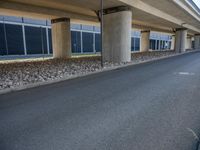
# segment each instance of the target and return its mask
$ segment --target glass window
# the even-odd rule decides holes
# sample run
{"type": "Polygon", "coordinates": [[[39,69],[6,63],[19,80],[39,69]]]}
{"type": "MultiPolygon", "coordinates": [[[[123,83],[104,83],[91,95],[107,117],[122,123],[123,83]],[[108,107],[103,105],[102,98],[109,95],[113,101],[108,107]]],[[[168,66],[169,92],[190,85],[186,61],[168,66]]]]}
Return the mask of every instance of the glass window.
{"type": "Polygon", "coordinates": [[[160,40],[157,40],[157,42],[156,49],[159,50],[160,50],[160,40]]]}
{"type": "Polygon", "coordinates": [[[22,22],[22,18],[21,17],[9,16],[4,16],[4,20],[7,21],[16,22],[20,22],[21,23],[22,22]]]}
{"type": "Polygon", "coordinates": [[[35,27],[25,26],[26,45],[27,47],[27,54],[47,54],[47,45],[46,30],[45,28],[37,27],[35,27]]]}
{"type": "Polygon", "coordinates": [[[49,51],[51,55],[53,53],[52,42],[52,34],[51,29],[48,29],[49,43],[49,51]]]}
{"type": "Polygon", "coordinates": [[[21,25],[5,24],[6,29],[6,33],[8,48],[8,54],[11,55],[20,55],[24,54],[24,49],[23,38],[22,27],[21,25]]]}
{"type": "Polygon", "coordinates": [[[6,45],[5,39],[4,28],[4,24],[0,23],[0,55],[6,55],[7,54],[6,45]]]}
{"type": "Polygon", "coordinates": [[[135,51],[135,38],[132,37],[131,40],[131,51],[135,51]]]}
{"type": "Polygon", "coordinates": [[[45,20],[39,20],[28,18],[24,18],[23,21],[24,19],[24,23],[30,24],[43,25],[47,25],[47,21],[45,20]]]}
{"type": "Polygon", "coordinates": [[[81,25],[79,24],[71,24],[71,29],[74,29],[81,30],[81,25]]]}
{"type": "Polygon", "coordinates": [[[156,48],[156,40],[151,39],[150,42],[150,49],[155,50],[156,48]]]}
{"type": "Polygon", "coordinates": [[[96,52],[101,52],[101,35],[97,33],[95,35],[95,48],[96,52]]]}
{"type": "Polygon", "coordinates": [[[81,32],[77,31],[72,31],[71,34],[71,39],[72,53],[81,53],[81,32]]]}
{"type": "Polygon", "coordinates": [[[95,26],[94,29],[94,31],[99,32],[101,31],[100,27],[95,26]]]}
{"type": "Polygon", "coordinates": [[[140,49],[140,38],[135,38],[135,51],[139,51],[140,49]]]}
{"type": "Polygon", "coordinates": [[[89,25],[82,25],[82,30],[93,31],[94,29],[94,27],[89,25]]]}
{"type": "Polygon", "coordinates": [[[86,32],[82,32],[82,36],[83,46],[83,52],[94,52],[93,49],[93,33],[86,32]]]}

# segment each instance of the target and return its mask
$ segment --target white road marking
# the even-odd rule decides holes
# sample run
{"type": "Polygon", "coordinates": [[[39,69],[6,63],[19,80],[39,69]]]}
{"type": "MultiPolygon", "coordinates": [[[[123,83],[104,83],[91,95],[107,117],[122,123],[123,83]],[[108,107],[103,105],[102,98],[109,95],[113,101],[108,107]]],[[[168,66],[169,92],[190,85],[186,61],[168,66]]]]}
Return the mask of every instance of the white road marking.
{"type": "Polygon", "coordinates": [[[195,73],[189,72],[175,72],[174,74],[178,75],[182,75],[189,76],[195,75],[195,73]]]}
{"type": "Polygon", "coordinates": [[[195,140],[200,141],[199,137],[197,135],[191,128],[187,128],[188,131],[191,132],[195,139],[195,140]]]}

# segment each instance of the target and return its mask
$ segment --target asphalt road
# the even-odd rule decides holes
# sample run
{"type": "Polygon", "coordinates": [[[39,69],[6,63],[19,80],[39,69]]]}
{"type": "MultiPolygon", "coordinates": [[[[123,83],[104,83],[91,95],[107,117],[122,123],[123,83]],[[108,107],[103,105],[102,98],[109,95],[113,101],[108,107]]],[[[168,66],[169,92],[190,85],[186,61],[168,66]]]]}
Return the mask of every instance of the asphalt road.
{"type": "Polygon", "coordinates": [[[195,150],[196,142],[191,130],[197,134],[200,134],[200,53],[193,53],[149,63],[124,68],[76,79],[59,83],[11,93],[0,96],[0,150],[195,150]]]}

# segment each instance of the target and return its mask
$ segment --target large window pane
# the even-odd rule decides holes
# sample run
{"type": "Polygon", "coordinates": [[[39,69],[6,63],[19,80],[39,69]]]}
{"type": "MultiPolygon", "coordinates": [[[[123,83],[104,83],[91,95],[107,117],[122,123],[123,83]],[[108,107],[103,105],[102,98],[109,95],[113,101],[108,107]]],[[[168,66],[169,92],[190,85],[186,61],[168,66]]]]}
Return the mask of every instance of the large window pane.
{"type": "Polygon", "coordinates": [[[27,54],[47,54],[47,43],[46,34],[46,30],[45,28],[35,27],[26,26],[25,29],[26,40],[27,50],[27,54]]]}
{"type": "Polygon", "coordinates": [[[83,32],[82,35],[83,40],[82,38],[83,41],[83,52],[93,52],[93,33],[83,32]]]}
{"type": "Polygon", "coordinates": [[[134,51],[135,49],[135,41],[133,37],[131,39],[131,51],[134,51]]]}
{"type": "Polygon", "coordinates": [[[81,32],[77,31],[72,31],[71,34],[71,41],[72,49],[72,53],[81,53],[81,32]]]}
{"type": "Polygon", "coordinates": [[[95,48],[96,52],[101,52],[101,35],[96,33],[95,36],[95,48]]]}
{"type": "Polygon", "coordinates": [[[155,50],[156,48],[156,40],[151,39],[150,42],[150,49],[155,50]]]}
{"type": "Polygon", "coordinates": [[[22,30],[22,26],[20,25],[18,25],[6,24],[6,33],[8,48],[8,54],[13,55],[20,55],[24,54],[23,36],[22,30]]]}
{"type": "Polygon", "coordinates": [[[53,53],[52,42],[52,34],[51,29],[48,29],[48,33],[49,41],[49,51],[51,55],[53,53]]]}
{"type": "Polygon", "coordinates": [[[159,50],[160,50],[159,44],[160,46],[160,41],[158,39],[157,42],[156,49],[159,50]]]}
{"type": "Polygon", "coordinates": [[[171,41],[169,41],[168,48],[169,49],[171,49],[171,41]]]}
{"type": "Polygon", "coordinates": [[[135,38],[135,51],[139,51],[140,49],[140,38],[135,38]]]}
{"type": "Polygon", "coordinates": [[[0,27],[0,55],[6,55],[7,53],[6,46],[5,42],[6,44],[5,40],[4,27],[4,26],[1,22],[0,27]]]}

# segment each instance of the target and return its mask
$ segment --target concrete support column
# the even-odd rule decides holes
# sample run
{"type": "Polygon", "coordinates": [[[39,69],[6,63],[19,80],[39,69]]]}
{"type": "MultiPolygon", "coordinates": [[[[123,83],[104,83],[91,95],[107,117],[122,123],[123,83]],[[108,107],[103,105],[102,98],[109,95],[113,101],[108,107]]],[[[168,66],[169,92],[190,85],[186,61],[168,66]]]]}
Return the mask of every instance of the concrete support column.
{"type": "Polygon", "coordinates": [[[196,47],[193,47],[197,50],[200,50],[200,34],[196,34],[194,37],[194,46],[196,47]]]}
{"type": "Polygon", "coordinates": [[[186,45],[186,49],[192,49],[192,37],[187,37],[186,45]]]}
{"type": "Polygon", "coordinates": [[[182,53],[180,52],[185,52],[186,48],[187,34],[187,29],[183,28],[179,28],[181,29],[176,29],[176,33],[175,37],[176,35],[175,39],[176,37],[175,42],[175,48],[176,52],[182,53]]]}
{"type": "Polygon", "coordinates": [[[66,18],[57,18],[59,19],[54,19],[50,22],[52,22],[52,37],[53,53],[53,57],[56,58],[70,58],[71,56],[71,38],[70,23],[70,19],[66,18]]]}
{"type": "Polygon", "coordinates": [[[131,60],[131,40],[132,20],[132,13],[129,9],[128,7],[122,7],[124,6],[120,7],[105,9],[104,11],[103,38],[103,61],[106,62],[112,62],[116,63],[125,62],[130,62],[131,60]]]}
{"type": "Polygon", "coordinates": [[[147,31],[141,31],[141,39],[140,48],[140,52],[145,52],[149,51],[150,45],[150,31],[149,30],[147,31]]]}
{"type": "Polygon", "coordinates": [[[171,46],[170,50],[175,50],[175,35],[172,35],[171,40],[171,46]]]}

